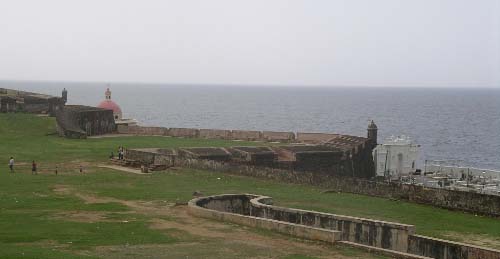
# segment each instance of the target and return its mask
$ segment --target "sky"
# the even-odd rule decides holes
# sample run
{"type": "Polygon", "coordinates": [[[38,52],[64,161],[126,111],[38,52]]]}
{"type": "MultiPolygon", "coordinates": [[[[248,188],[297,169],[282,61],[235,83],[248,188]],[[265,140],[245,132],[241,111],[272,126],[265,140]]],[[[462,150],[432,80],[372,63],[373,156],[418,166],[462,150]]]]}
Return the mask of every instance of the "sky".
{"type": "Polygon", "coordinates": [[[253,0],[43,0],[0,0],[0,80],[31,80],[208,84],[310,86],[462,87],[500,87],[500,0],[253,0]]]}

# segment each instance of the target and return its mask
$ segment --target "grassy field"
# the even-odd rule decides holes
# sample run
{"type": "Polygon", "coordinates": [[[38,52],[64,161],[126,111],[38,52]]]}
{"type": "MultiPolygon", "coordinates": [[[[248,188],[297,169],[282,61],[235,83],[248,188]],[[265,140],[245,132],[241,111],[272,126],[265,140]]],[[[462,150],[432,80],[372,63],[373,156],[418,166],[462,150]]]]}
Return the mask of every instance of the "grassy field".
{"type": "MultiPolygon", "coordinates": [[[[97,164],[105,162],[109,152],[119,146],[134,147],[226,146],[235,144],[230,141],[220,141],[155,137],[128,137],[79,140],[69,140],[54,136],[54,119],[21,114],[0,114],[0,157],[5,165],[0,167],[0,258],[192,258],[379,258],[357,250],[304,241],[281,235],[234,225],[190,217],[182,206],[173,206],[177,202],[187,202],[196,190],[205,194],[236,193],[248,192],[272,196],[278,205],[394,221],[417,225],[417,233],[500,248],[500,220],[425,206],[365,196],[339,193],[323,193],[321,189],[309,186],[286,184],[212,172],[183,169],[160,172],[145,176],[98,168],[97,164]],[[40,175],[31,175],[28,162],[34,159],[38,161],[42,168],[40,175]],[[17,163],[15,174],[8,173],[7,163],[9,156],[15,156],[17,163]],[[86,165],[84,174],[79,174],[76,169],[82,163],[86,165]],[[60,169],[60,175],[53,174],[56,163],[60,169]]],[[[238,145],[255,145],[260,143],[238,143],[238,145]]]]}

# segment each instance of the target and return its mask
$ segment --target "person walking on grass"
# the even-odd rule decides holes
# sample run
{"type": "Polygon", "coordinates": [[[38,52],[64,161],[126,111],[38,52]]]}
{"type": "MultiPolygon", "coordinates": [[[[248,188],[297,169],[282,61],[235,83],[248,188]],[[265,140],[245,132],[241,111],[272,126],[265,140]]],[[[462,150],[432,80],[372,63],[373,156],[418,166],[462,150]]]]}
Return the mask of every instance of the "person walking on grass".
{"type": "Polygon", "coordinates": [[[37,174],[37,165],[35,161],[33,159],[32,164],[32,174],[37,174]]]}
{"type": "Polygon", "coordinates": [[[10,157],[9,164],[10,172],[13,173],[14,171],[14,158],[12,157],[10,157]]]}

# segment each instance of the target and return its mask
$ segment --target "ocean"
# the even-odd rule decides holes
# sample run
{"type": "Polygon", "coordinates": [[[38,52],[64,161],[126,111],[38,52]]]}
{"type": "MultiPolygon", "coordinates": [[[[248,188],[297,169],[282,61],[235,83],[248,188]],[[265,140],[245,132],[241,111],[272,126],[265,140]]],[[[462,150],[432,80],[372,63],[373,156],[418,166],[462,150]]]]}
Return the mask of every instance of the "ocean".
{"type": "MultiPolygon", "coordinates": [[[[421,145],[421,159],[419,167],[423,167],[423,160],[458,160],[461,165],[489,169],[500,169],[500,89],[426,88],[344,88],[226,86],[208,85],[164,85],[121,83],[111,83],[112,99],[121,106],[125,118],[134,118],[142,125],[156,126],[231,129],[319,132],[329,132],[365,136],[368,123],[373,119],[379,127],[379,143],[391,135],[408,135],[417,143],[421,145]]],[[[103,98],[107,83],[33,82],[0,81],[0,87],[18,89],[55,95],[59,95],[64,87],[68,90],[69,104],[97,105],[103,98]]]]}

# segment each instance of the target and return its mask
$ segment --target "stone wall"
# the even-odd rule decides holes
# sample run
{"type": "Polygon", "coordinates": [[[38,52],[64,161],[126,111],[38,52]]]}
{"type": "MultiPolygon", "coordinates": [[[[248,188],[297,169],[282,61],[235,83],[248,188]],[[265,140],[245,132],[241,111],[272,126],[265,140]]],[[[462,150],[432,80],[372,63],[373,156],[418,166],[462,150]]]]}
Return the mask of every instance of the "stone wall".
{"type": "Polygon", "coordinates": [[[354,177],[349,177],[339,176],[334,173],[299,171],[291,169],[287,169],[268,167],[260,167],[251,165],[204,160],[176,158],[176,166],[177,166],[222,172],[266,179],[271,179],[283,182],[314,185],[329,189],[335,192],[345,192],[394,199],[404,200],[412,202],[431,205],[448,209],[465,211],[473,213],[495,216],[500,216],[500,196],[490,195],[460,191],[442,189],[426,188],[420,186],[381,182],[366,180],[354,177]]]}
{"type": "Polygon", "coordinates": [[[174,137],[178,137],[195,138],[199,136],[199,131],[198,129],[184,128],[170,128],[167,135],[170,136],[174,137]]]}
{"type": "Polygon", "coordinates": [[[274,206],[270,197],[247,194],[225,194],[193,199],[188,204],[190,213],[196,216],[231,222],[248,226],[270,230],[312,240],[325,241],[331,243],[356,244],[368,247],[370,251],[382,253],[393,258],[426,258],[449,259],[495,259],[500,258],[500,251],[498,250],[424,236],[415,234],[415,226],[391,222],[304,210],[274,206]]]}
{"type": "Polygon", "coordinates": [[[224,195],[193,199],[188,203],[189,213],[195,216],[224,221],[257,228],[264,229],[290,235],[301,238],[326,242],[333,243],[340,240],[340,232],[334,230],[317,228],[275,220],[257,217],[249,215],[250,206],[249,199],[258,196],[248,195],[239,195],[224,195]]]}
{"type": "MultiPolygon", "coordinates": [[[[254,167],[251,171],[261,170],[265,171],[274,170],[283,170],[287,173],[306,175],[302,172],[312,172],[323,173],[327,175],[333,174],[340,176],[351,176],[369,178],[373,176],[373,171],[352,171],[355,170],[366,170],[366,168],[371,168],[369,164],[373,163],[371,159],[357,159],[363,154],[360,153],[352,158],[345,158],[344,152],[327,147],[301,146],[287,146],[294,155],[290,160],[279,160],[279,158],[277,150],[285,149],[285,145],[280,147],[241,147],[219,148],[212,147],[200,148],[179,148],[175,154],[178,166],[201,167],[204,169],[229,171],[236,170],[241,171],[240,167],[248,169],[254,167]],[[209,161],[224,162],[220,165],[214,165],[209,161]]],[[[133,160],[137,158],[127,158],[133,160]]],[[[371,154],[368,150],[366,153],[371,154]]]]}
{"type": "Polygon", "coordinates": [[[319,228],[323,228],[335,230],[342,232],[342,240],[349,241],[366,245],[403,252],[407,252],[408,248],[408,237],[415,233],[415,226],[368,219],[310,211],[280,207],[265,204],[272,204],[272,200],[267,197],[261,197],[251,201],[251,208],[250,215],[282,221],[319,228]]]}
{"type": "Polygon", "coordinates": [[[71,138],[85,138],[89,136],[100,135],[115,132],[116,128],[112,110],[109,110],[86,106],[73,105],[69,105],[56,112],[57,128],[59,135],[71,138]]]}
{"type": "Polygon", "coordinates": [[[47,114],[51,116],[55,116],[57,111],[63,109],[65,102],[61,97],[52,96],[43,94],[29,92],[9,89],[0,88],[0,94],[4,97],[9,97],[15,99],[17,103],[15,109],[5,109],[4,112],[11,112],[18,111],[32,113],[43,114],[47,114]]]}
{"type": "Polygon", "coordinates": [[[415,254],[434,258],[447,259],[496,259],[500,258],[500,250],[496,250],[472,245],[434,238],[418,235],[413,235],[409,237],[409,245],[408,252],[415,254]]]}
{"type": "Polygon", "coordinates": [[[234,140],[242,140],[251,141],[262,140],[261,134],[263,134],[259,131],[254,131],[236,130],[232,130],[231,135],[231,139],[234,140]]]}
{"type": "Polygon", "coordinates": [[[295,139],[295,133],[291,132],[281,132],[267,131],[263,131],[261,135],[263,140],[271,142],[293,142],[295,139]]]}
{"type": "Polygon", "coordinates": [[[3,113],[12,112],[16,112],[17,110],[17,103],[15,98],[8,96],[0,96],[0,112],[5,112],[3,113]]]}
{"type": "Polygon", "coordinates": [[[231,131],[229,130],[209,129],[200,129],[199,132],[199,136],[200,138],[213,139],[231,139],[231,131]]]}
{"type": "Polygon", "coordinates": [[[359,143],[350,142],[349,145],[361,145],[361,141],[364,145],[368,140],[367,138],[342,135],[338,134],[322,133],[302,133],[286,132],[264,131],[229,130],[219,129],[205,129],[183,128],[161,128],[160,132],[154,129],[160,127],[131,126],[121,125],[118,129],[118,133],[123,134],[150,135],[163,135],[175,137],[195,137],[211,139],[239,140],[252,141],[280,142],[285,143],[299,143],[322,144],[337,138],[346,137],[357,140],[359,143]]]}
{"type": "Polygon", "coordinates": [[[297,142],[312,143],[318,143],[325,142],[332,139],[337,137],[341,135],[337,134],[319,133],[310,133],[298,132],[296,138],[297,142]]]}
{"type": "Polygon", "coordinates": [[[409,235],[414,232],[414,226],[338,215],[278,207],[269,204],[273,202],[270,197],[247,194],[225,194],[193,199],[188,203],[189,213],[196,216],[230,222],[242,225],[274,231],[305,239],[321,241],[329,243],[354,244],[346,241],[350,240],[359,244],[366,243],[370,244],[370,251],[387,255],[393,258],[427,258],[406,253],[409,235]],[[388,247],[383,250],[382,246],[388,247]]]}

